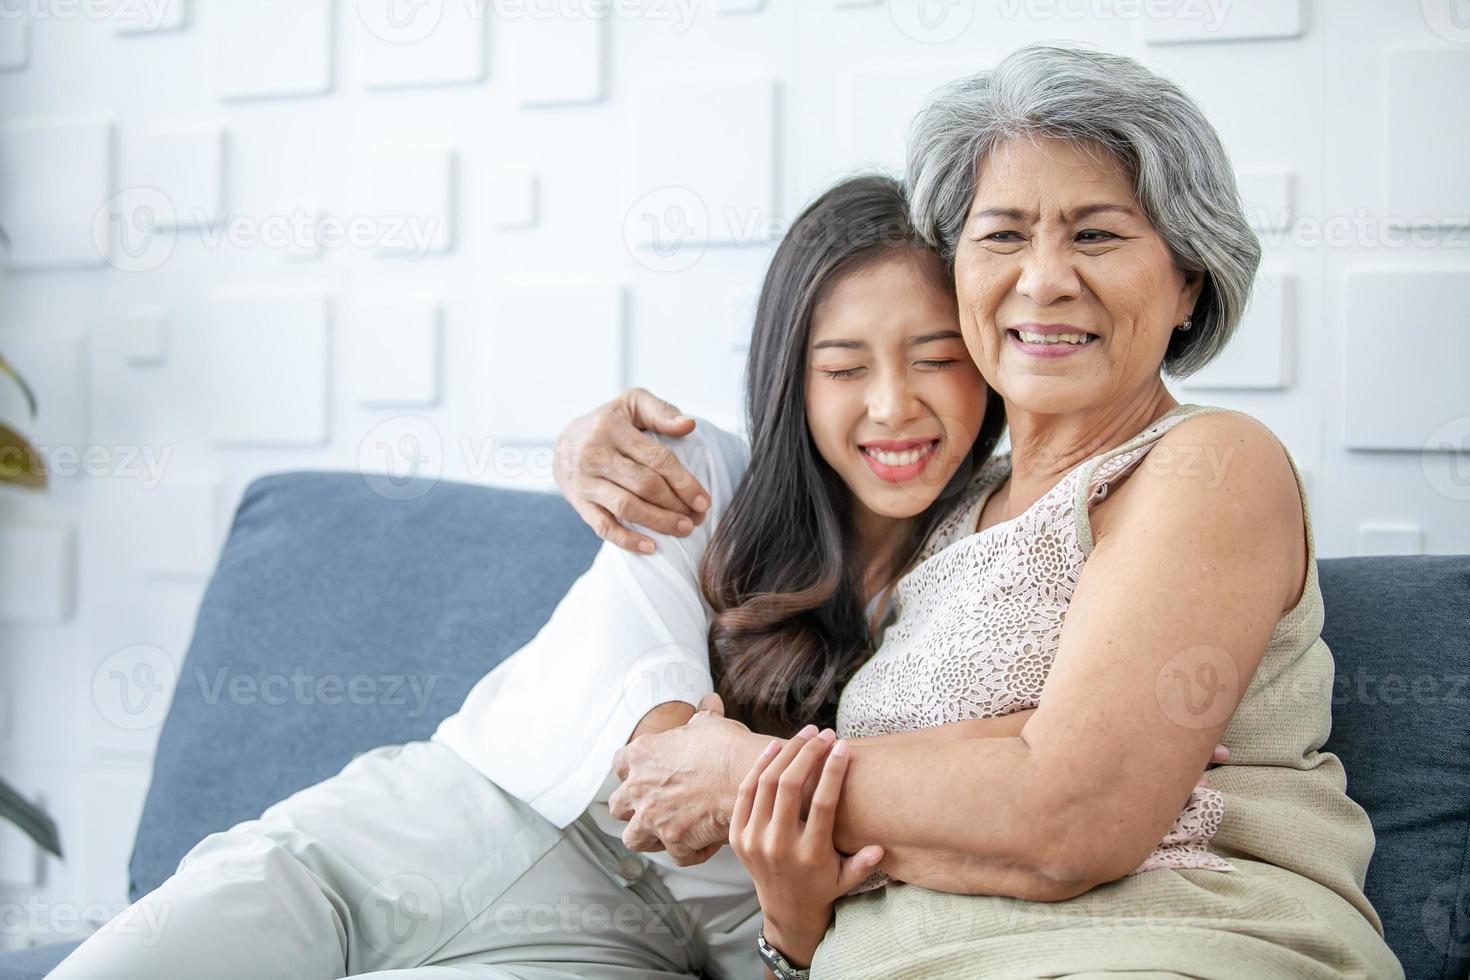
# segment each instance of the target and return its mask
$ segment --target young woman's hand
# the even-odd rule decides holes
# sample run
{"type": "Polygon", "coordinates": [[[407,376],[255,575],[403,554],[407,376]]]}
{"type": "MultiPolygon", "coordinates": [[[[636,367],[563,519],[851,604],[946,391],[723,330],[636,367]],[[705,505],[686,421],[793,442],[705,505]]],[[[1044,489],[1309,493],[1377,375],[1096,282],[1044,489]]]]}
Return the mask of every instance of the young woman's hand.
{"type": "Polygon", "coordinates": [[[652,553],[654,540],[625,526],[630,521],[666,535],[687,536],[703,519],[710,503],[708,493],[670,450],[642,431],[650,429],[668,436],[685,436],[694,430],[695,421],[643,389],[634,388],[569,424],[559,436],[553,460],[553,475],[562,494],[598,536],[632,553],[652,553]]]}
{"type": "Polygon", "coordinates": [[[753,878],[764,918],[765,939],[797,968],[807,967],[829,924],[835,900],[862,882],[876,867],[885,852],[879,845],[866,846],[852,856],[841,855],[833,845],[833,821],[850,757],[846,742],[837,741],[830,728],[818,734],[812,725],[786,742],[773,739],[750,769],[739,788],[730,825],[730,844],[753,878]],[[801,819],[805,789],[815,779],[815,785],[806,819],[801,819]]]}

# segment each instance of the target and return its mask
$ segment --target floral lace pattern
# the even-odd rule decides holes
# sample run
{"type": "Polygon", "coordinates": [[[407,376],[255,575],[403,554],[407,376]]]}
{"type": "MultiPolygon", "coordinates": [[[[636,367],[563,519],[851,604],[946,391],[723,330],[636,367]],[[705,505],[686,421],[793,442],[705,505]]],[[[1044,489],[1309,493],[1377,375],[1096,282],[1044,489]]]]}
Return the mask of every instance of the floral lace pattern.
{"type": "MultiPolygon", "coordinates": [[[[962,720],[995,717],[1036,707],[1056,654],[1067,609],[1087,558],[1077,538],[1075,514],[1077,483],[1090,468],[1088,506],[1106,496],[1110,481],[1118,480],[1142,460],[1158,437],[1184,417],[1172,414],[1160,419],[1133,440],[1138,443],[1093,467],[1080,463],[1022,515],[974,533],[980,498],[1009,474],[1010,456],[995,456],[980,469],[948,517],[936,527],[913,569],[897,584],[892,598],[895,617],[884,634],[882,646],[847,683],[839,703],[837,733],[847,738],[923,729],[962,720]]],[[[1206,847],[1223,820],[1224,800],[1218,790],[1196,786],[1171,829],[1133,874],[1157,868],[1236,869],[1206,847]]],[[[883,884],[881,871],[862,883],[853,893],[883,884]]]]}

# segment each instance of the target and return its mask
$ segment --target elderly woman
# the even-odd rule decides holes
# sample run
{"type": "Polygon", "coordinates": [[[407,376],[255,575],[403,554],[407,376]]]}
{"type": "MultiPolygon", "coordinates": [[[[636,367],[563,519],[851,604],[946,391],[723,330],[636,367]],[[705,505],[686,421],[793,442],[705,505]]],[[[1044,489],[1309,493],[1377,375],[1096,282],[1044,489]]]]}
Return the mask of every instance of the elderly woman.
{"type": "MultiPolygon", "coordinates": [[[[907,173],[915,225],[952,263],[964,343],[1009,418],[1011,453],[990,461],[898,587],[884,646],[844,686],[836,728],[844,740],[1036,709],[1016,736],[975,740],[848,742],[831,843],[840,854],[880,844],[882,876],[837,902],[835,923],[821,936],[824,916],[783,908],[782,932],[819,976],[1079,976],[1112,971],[1215,977],[1403,976],[1361,887],[1374,842],[1367,814],[1346,795],[1343,765],[1321,748],[1329,732],[1333,660],[1320,635],[1323,613],[1306,499],[1293,461],[1269,429],[1241,414],[1175,402],[1161,375],[1186,376],[1218,355],[1238,324],[1260,256],[1217,134],[1182,90],[1126,58],[1036,45],[939,92],[912,128],[907,173]],[[1195,814],[1209,849],[1176,823],[1217,740],[1231,746],[1230,763],[1207,774],[1215,812],[1195,814]]],[[[684,726],[634,742],[620,753],[621,787],[610,801],[631,847],[696,853],[728,839],[740,781],[769,760],[769,738],[705,711],[684,726]]],[[[615,405],[586,418],[565,440],[561,478],[584,514],[607,524],[608,511],[673,529],[673,499],[693,500],[698,484],[617,425],[615,405]],[[619,487],[582,464],[592,450],[651,461],[617,466],[619,487]]],[[[764,902],[771,866],[751,869],[764,902]]]]}

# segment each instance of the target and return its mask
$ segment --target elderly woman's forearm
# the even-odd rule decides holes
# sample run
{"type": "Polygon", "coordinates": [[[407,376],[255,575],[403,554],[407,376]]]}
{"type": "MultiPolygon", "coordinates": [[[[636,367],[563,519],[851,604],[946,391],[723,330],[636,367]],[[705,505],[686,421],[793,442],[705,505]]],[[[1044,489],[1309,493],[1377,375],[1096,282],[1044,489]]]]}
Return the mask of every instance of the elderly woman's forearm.
{"type": "Polygon", "coordinates": [[[1005,715],[978,719],[963,720],[929,728],[848,739],[851,743],[881,745],[918,744],[941,740],[984,738],[1001,738],[1017,736],[1035,712],[1035,708],[1016,711],[1005,715]]]}
{"type": "Polygon", "coordinates": [[[1020,736],[913,743],[855,743],[838,811],[833,843],[846,854],[879,843],[887,850],[880,868],[894,878],[946,892],[1005,895],[1032,900],[1057,900],[1079,894],[1098,883],[1085,863],[1076,859],[1076,836],[1064,820],[1076,807],[1044,769],[1035,751],[1020,736]]]}

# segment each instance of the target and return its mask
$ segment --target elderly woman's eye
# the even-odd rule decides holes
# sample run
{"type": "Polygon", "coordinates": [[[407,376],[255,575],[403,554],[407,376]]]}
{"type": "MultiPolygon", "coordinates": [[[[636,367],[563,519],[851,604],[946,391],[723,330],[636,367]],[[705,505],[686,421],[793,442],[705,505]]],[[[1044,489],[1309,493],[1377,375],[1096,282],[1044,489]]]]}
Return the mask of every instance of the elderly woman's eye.
{"type": "Polygon", "coordinates": [[[1078,233],[1078,240],[1088,243],[1093,243],[1105,241],[1120,237],[1110,232],[1094,229],[1090,229],[1078,233]]]}
{"type": "Polygon", "coordinates": [[[1019,233],[1011,230],[993,232],[984,236],[979,240],[986,241],[992,241],[1013,243],[1021,240],[1019,233]]]}

